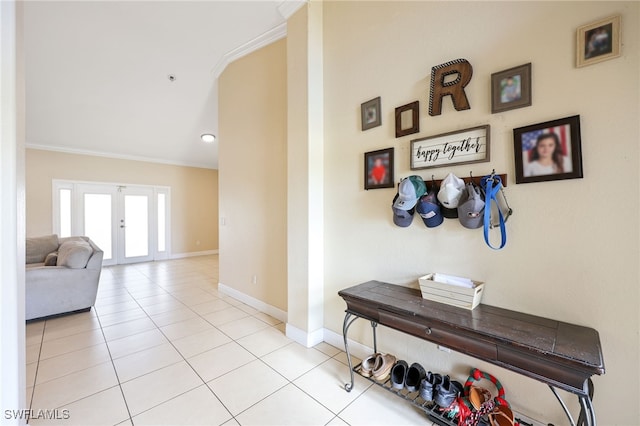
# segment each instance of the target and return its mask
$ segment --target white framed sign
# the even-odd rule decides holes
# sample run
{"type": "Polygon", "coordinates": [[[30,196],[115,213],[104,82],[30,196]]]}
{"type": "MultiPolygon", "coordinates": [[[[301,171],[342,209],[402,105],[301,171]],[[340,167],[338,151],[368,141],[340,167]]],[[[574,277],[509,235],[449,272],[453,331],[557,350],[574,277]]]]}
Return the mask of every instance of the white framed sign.
{"type": "Polygon", "coordinates": [[[490,160],[490,125],[484,125],[463,130],[411,140],[410,159],[410,166],[412,170],[481,162],[486,162],[490,160]]]}

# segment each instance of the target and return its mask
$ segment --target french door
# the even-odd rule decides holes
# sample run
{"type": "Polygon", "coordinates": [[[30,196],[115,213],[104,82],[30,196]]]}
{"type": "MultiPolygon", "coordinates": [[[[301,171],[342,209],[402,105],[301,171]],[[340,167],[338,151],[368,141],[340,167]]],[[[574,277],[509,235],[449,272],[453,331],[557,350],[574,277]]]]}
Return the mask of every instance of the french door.
{"type": "Polygon", "coordinates": [[[104,252],[104,265],[123,264],[150,261],[167,257],[168,213],[169,188],[143,186],[84,183],[73,183],[57,181],[54,184],[54,229],[60,236],[73,235],[85,235],[92,239],[104,252]]]}

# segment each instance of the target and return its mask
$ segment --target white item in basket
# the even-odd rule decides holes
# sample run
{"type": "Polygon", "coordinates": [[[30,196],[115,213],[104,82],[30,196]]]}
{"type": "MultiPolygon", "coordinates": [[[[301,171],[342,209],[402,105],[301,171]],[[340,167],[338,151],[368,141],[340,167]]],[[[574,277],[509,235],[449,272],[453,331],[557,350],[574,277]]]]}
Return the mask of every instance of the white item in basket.
{"type": "Polygon", "coordinates": [[[472,310],[480,303],[484,286],[484,282],[473,281],[474,287],[470,288],[463,287],[437,281],[435,281],[435,274],[431,273],[419,278],[419,283],[422,295],[424,299],[472,310]]]}
{"type": "Polygon", "coordinates": [[[439,282],[462,287],[469,288],[473,288],[474,284],[472,280],[468,278],[454,276],[437,273],[435,273],[433,280],[439,282]]]}

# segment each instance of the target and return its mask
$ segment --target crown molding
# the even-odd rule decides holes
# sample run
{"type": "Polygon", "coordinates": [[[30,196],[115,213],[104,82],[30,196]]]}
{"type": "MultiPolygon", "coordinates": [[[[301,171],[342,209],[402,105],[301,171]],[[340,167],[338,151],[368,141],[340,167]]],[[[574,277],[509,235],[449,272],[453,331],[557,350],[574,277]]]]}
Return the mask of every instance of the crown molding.
{"type": "Polygon", "coordinates": [[[277,9],[280,14],[283,18],[288,20],[297,10],[308,3],[308,0],[290,0],[288,1],[284,1],[278,5],[277,9]]]}
{"type": "Polygon", "coordinates": [[[218,169],[218,165],[201,163],[168,160],[159,158],[127,155],[105,152],[79,149],[64,147],[43,145],[27,143],[25,147],[29,149],[58,152],[70,154],[93,156],[100,157],[143,162],[155,163],[179,166],[209,169],[218,169]]]}
{"type": "MultiPolygon", "coordinates": [[[[222,73],[230,63],[259,49],[267,45],[286,37],[287,33],[286,21],[272,29],[262,34],[250,41],[224,55],[212,70],[215,79],[218,79],[222,73]]],[[[298,9],[307,4],[309,0],[285,0],[277,6],[278,13],[287,21],[298,9]]]]}
{"type": "Polygon", "coordinates": [[[214,68],[212,72],[216,80],[220,76],[227,66],[234,61],[261,48],[285,37],[287,32],[287,27],[285,22],[266,32],[250,41],[231,51],[225,54],[214,68]]]}

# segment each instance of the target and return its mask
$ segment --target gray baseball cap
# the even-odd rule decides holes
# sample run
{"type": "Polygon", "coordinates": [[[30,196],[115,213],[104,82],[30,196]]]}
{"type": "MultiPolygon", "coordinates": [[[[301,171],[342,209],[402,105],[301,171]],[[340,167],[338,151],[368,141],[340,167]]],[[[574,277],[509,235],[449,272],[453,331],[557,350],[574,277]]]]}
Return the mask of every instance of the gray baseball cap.
{"type": "Polygon", "coordinates": [[[484,212],[485,203],[479,188],[468,182],[457,207],[459,221],[465,228],[474,229],[479,228],[483,226],[484,212]]]}

